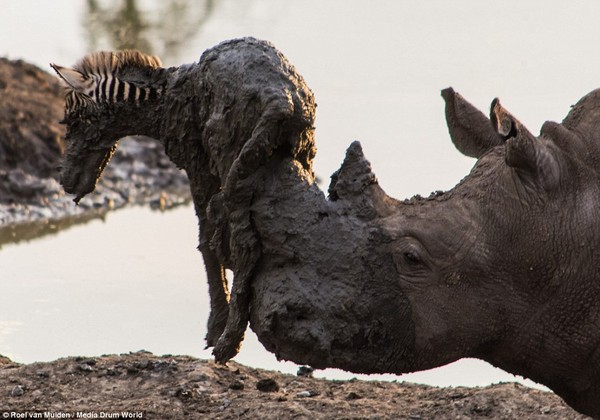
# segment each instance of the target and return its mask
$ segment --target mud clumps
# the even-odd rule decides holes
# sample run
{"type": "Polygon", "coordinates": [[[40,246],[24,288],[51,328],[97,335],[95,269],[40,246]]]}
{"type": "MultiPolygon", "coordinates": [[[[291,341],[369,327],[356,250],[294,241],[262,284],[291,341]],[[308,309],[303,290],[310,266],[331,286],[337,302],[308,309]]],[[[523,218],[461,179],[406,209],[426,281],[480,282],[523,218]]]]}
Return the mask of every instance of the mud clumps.
{"type": "Polygon", "coordinates": [[[504,418],[585,419],[564,404],[556,395],[510,383],[481,388],[441,388],[405,383],[352,380],[346,381],[332,381],[254,369],[231,362],[226,366],[185,356],[158,356],[143,351],[135,353],[97,357],[70,357],[51,362],[22,365],[2,359],[5,363],[0,366],[0,413],[14,411],[85,412],[115,412],[124,411],[142,413],[146,419],[214,418],[227,419],[250,418],[278,419],[289,418],[312,419],[385,419],[504,418]],[[268,390],[261,389],[264,384],[268,385],[268,390]]]}

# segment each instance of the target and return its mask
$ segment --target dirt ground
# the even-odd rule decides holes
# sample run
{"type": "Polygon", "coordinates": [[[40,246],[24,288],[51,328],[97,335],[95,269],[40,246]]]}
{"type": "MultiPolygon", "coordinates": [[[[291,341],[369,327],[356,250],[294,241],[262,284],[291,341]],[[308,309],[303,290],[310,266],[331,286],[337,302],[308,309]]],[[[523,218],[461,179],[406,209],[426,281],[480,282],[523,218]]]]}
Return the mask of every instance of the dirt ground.
{"type": "Polygon", "coordinates": [[[63,116],[64,103],[62,90],[56,78],[32,65],[20,60],[13,61],[0,57],[0,170],[19,169],[25,173],[41,177],[51,177],[57,175],[56,167],[63,148],[63,143],[61,138],[64,134],[64,129],[59,123],[63,116]]]}
{"type": "Polygon", "coordinates": [[[513,382],[480,388],[441,388],[405,383],[353,380],[332,381],[249,368],[231,361],[225,366],[185,356],[156,356],[144,351],[136,353],[89,358],[85,357],[59,359],[53,362],[22,365],[0,358],[0,417],[8,418],[40,418],[134,418],[157,419],[454,419],[586,419],[568,407],[554,394],[528,388],[513,382]]]}

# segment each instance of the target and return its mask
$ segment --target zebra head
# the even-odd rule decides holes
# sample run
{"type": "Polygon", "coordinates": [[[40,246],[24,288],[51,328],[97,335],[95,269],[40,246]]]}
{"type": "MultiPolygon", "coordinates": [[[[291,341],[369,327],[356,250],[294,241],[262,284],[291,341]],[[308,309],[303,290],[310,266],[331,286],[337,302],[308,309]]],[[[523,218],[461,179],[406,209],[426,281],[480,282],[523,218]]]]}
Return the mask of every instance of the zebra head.
{"type": "Polygon", "coordinates": [[[94,190],[97,183],[116,148],[117,140],[128,135],[137,134],[135,126],[137,115],[143,114],[144,105],[156,102],[162,94],[162,88],[155,75],[161,70],[161,62],[157,57],[144,54],[138,51],[101,52],[87,55],[72,67],[63,67],[51,63],[66,90],[65,97],[65,116],[63,122],[67,127],[65,141],[66,147],[60,174],[61,182],[66,192],[76,194],[75,202],[94,190]]]}

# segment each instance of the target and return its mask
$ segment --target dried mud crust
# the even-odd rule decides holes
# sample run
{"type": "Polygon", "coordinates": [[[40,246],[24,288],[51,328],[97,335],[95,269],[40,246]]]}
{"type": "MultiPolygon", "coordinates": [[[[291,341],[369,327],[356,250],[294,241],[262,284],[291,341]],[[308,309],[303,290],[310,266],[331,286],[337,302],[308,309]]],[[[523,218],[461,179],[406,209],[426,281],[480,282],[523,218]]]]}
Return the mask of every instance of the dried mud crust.
{"type": "Polygon", "coordinates": [[[506,419],[586,419],[568,407],[555,394],[532,389],[513,383],[500,384],[482,388],[441,388],[404,383],[353,380],[347,381],[331,381],[249,368],[231,361],[225,366],[185,356],[155,356],[145,351],[124,355],[112,355],[93,358],[80,357],[60,359],[54,362],[23,365],[12,363],[4,358],[0,364],[0,412],[27,411],[114,413],[124,411],[142,413],[148,419],[404,419],[470,419],[481,418],[506,419]]]}

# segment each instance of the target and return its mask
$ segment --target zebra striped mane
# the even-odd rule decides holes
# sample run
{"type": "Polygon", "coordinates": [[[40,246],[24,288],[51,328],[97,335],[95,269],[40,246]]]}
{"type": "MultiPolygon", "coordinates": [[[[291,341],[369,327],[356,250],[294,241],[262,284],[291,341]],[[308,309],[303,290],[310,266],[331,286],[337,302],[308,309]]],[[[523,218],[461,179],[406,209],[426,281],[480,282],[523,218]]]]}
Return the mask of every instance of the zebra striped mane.
{"type": "Polygon", "coordinates": [[[124,101],[132,102],[138,104],[142,101],[157,98],[161,92],[158,88],[143,85],[143,80],[148,74],[145,70],[153,70],[162,67],[160,58],[132,50],[125,50],[116,52],[100,51],[87,55],[80,60],[71,68],[51,64],[52,68],[56,71],[67,89],[66,99],[66,111],[70,112],[78,108],[86,106],[91,103],[114,103],[124,101]]]}
{"type": "Polygon", "coordinates": [[[136,50],[123,50],[125,51],[112,52],[102,51],[89,54],[82,58],[73,68],[78,71],[87,76],[100,74],[101,75],[117,74],[122,68],[142,68],[146,67],[153,68],[157,68],[162,66],[160,59],[155,56],[148,55],[136,50]]]}

